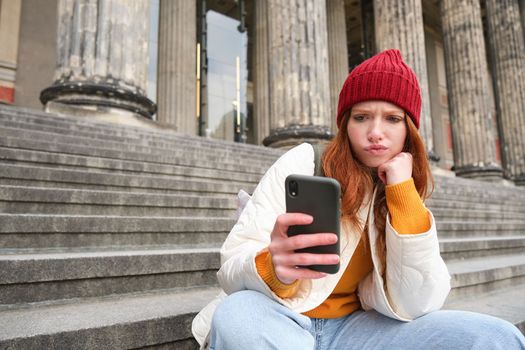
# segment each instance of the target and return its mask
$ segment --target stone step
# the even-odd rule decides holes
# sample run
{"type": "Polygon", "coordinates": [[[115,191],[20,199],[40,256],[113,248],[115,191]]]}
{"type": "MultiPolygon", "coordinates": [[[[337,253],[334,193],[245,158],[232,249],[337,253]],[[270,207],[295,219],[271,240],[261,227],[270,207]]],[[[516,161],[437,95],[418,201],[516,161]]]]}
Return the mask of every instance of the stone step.
{"type": "Polygon", "coordinates": [[[143,161],[136,161],[102,158],[94,156],[84,155],[72,155],[52,152],[31,150],[16,149],[0,147],[0,158],[10,163],[16,162],[21,165],[32,165],[43,166],[51,164],[58,168],[85,171],[116,171],[127,174],[144,174],[150,176],[171,176],[172,178],[183,179],[225,181],[244,184],[244,183],[255,184],[259,181],[262,175],[258,174],[240,173],[233,170],[229,171],[213,169],[199,168],[167,164],[151,163],[143,161]]]}
{"type": "MultiPolygon", "coordinates": [[[[163,290],[150,293],[123,295],[113,297],[76,300],[68,302],[42,303],[33,304],[31,308],[26,307],[14,308],[0,308],[0,348],[24,349],[97,348],[137,348],[161,343],[179,349],[196,349],[197,345],[191,339],[191,322],[195,314],[220,291],[212,286],[200,288],[163,290]]],[[[445,308],[487,313],[508,320],[524,331],[523,323],[525,312],[522,296],[525,292],[525,283],[521,283],[490,293],[479,293],[463,298],[448,298],[445,308]]]]}
{"type": "Polygon", "coordinates": [[[65,117],[30,109],[26,109],[22,110],[18,107],[13,108],[2,105],[0,108],[0,124],[4,121],[8,123],[25,123],[26,125],[21,125],[22,129],[28,124],[35,124],[37,131],[39,126],[48,126],[61,128],[65,135],[73,133],[80,132],[89,133],[98,137],[128,139],[134,142],[155,142],[153,143],[163,142],[170,146],[170,149],[178,148],[182,145],[187,145],[200,150],[225,150],[236,154],[255,155],[262,158],[273,159],[279,156],[284,151],[255,145],[237,143],[226,141],[184,134],[179,133],[166,127],[162,127],[157,129],[150,129],[106,122],[93,120],[86,118],[69,116],[65,117]]]}
{"type": "MultiPolygon", "coordinates": [[[[69,348],[74,344],[76,348],[109,348],[116,347],[134,348],[162,342],[178,346],[177,341],[185,341],[190,338],[190,327],[192,316],[219,292],[214,288],[198,288],[187,290],[170,290],[146,294],[120,296],[116,298],[94,299],[58,304],[36,304],[31,308],[5,308],[0,311],[0,347],[32,349],[49,348],[51,344],[56,348],[69,348]]],[[[466,299],[450,298],[444,308],[482,312],[506,319],[520,327],[523,323],[523,305],[521,297],[525,291],[525,282],[491,293],[481,293],[471,294],[466,299]]]]}
{"type": "MultiPolygon", "coordinates": [[[[110,136],[133,137],[140,139],[154,137],[168,140],[174,137],[179,137],[183,140],[196,141],[202,142],[202,146],[209,146],[215,144],[217,140],[231,146],[233,142],[219,140],[181,133],[175,130],[168,125],[160,125],[155,122],[151,123],[152,128],[125,124],[114,123],[87,117],[67,116],[44,112],[40,110],[2,105],[0,108],[0,120],[15,122],[21,122],[39,125],[48,125],[66,128],[70,128],[73,130],[86,130],[100,134],[105,134],[110,136]]],[[[257,146],[247,144],[240,144],[242,148],[249,149],[257,146]]],[[[271,149],[267,152],[271,153],[271,149]]]]}
{"type": "Polygon", "coordinates": [[[507,211],[502,210],[498,211],[494,210],[479,210],[457,209],[432,208],[432,212],[437,222],[438,221],[460,221],[458,220],[471,221],[487,222],[498,221],[506,221],[508,220],[521,221],[525,222],[525,212],[507,211]]]}
{"type": "Polygon", "coordinates": [[[493,255],[515,254],[520,253],[525,254],[525,235],[520,236],[509,237],[457,238],[439,238],[441,255],[445,260],[466,259],[476,257],[485,257],[493,255]]]}
{"type": "Polygon", "coordinates": [[[233,219],[200,217],[159,217],[119,216],[103,216],[69,215],[7,214],[0,213],[0,219],[3,224],[0,228],[0,233],[14,233],[18,232],[31,233],[74,232],[92,233],[97,232],[189,232],[222,232],[232,227],[235,222],[233,219]]]}
{"type": "MultiPolygon", "coordinates": [[[[455,194],[458,192],[457,185],[453,187],[451,191],[449,188],[450,194],[455,194]]],[[[470,181],[469,184],[474,184],[479,182],[468,180],[460,179],[461,182],[470,181]]],[[[508,190],[511,195],[516,193],[512,189],[508,189],[508,190]]],[[[438,185],[438,190],[439,188],[439,183],[441,180],[437,177],[436,177],[438,185]]],[[[444,189],[447,189],[452,186],[445,186],[444,189]]],[[[478,189],[475,189],[474,195],[476,192],[477,194],[478,189]]],[[[436,195],[439,195],[440,190],[439,189],[436,195]]],[[[445,180],[442,181],[449,181],[450,183],[449,179],[445,180]]],[[[484,188],[479,186],[481,185],[477,185],[477,187],[484,188]]],[[[474,187],[472,186],[468,186],[470,187],[465,187],[467,188],[474,187]]],[[[503,199],[507,201],[508,201],[508,198],[503,199]]],[[[493,196],[493,193],[490,193],[491,196],[493,196]]],[[[264,170],[267,167],[263,167],[264,170]]],[[[456,178],[452,180],[456,181],[456,178]]],[[[502,186],[498,186],[503,188],[505,188],[502,186]]],[[[498,191],[502,189],[498,188],[498,191]]]]}
{"type": "Polygon", "coordinates": [[[266,168],[274,162],[278,157],[276,156],[271,158],[259,157],[252,155],[239,154],[231,150],[226,151],[219,148],[215,150],[204,150],[181,144],[172,145],[163,147],[154,147],[134,142],[120,142],[112,139],[104,140],[82,137],[76,134],[65,135],[35,130],[18,129],[5,127],[0,124],[0,136],[21,140],[32,141],[37,140],[43,143],[55,143],[61,145],[68,153],[71,149],[71,146],[81,146],[88,149],[94,148],[99,149],[129,153],[137,153],[141,154],[169,156],[181,160],[187,160],[200,161],[204,163],[212,162],[216,162],[218,158],[221,159],[221,164],[237,164],[241,161],[243,166],[253,167],[257,169],[262,167],[266,168]]]}
{"type": "Polygon", "coordinates": [[[198,349],[196,343],[191,334],[191,323],[194,315],[208,303],[220,291],[213,287],[200,287],[202,288],[175,289],[139,294],[122,295],[114,297],[79,300],[66,303],[44,304],[34,304],[30,307],[0,310],[0,348],[5,349],[133,349],[163,344],[164,348],[187,349],[198,349]]]}
{"type": "MultiPolygon", "coordinates": [[[[85,250],[71,250],[65,253],[58,250],[31,250],[25,249],[13,250],[5,249],[0,252],[0,280],[6,284],[1,287],[4,298],[0,303],[32,302],[57,298],[65,298],[99,296],[105,293],[120,293],[129,292],[141,285],[156,289],[177,286],[185,286],[189,283],[202,284],[204,280],[215,284],[215,271],[219,266],[219,247],[178,247],[163,247],[119,250],[111,249],[85,250]],[[199,270],[196,277],[188,271],[199,270]]],[[[495,237],[491,240],[471,240],[441,241],[440,244],[453,279],[454,295],[465,293],[465,288],[476,288],[485,291],[491,288],[492,284],[498,286],[503,279],[525,276],[525,237],[521,237],[520,241],[499,239],[495,237]],[[468,252],[475,250],[486,250],[482,257],[446,255],[451,250],[461,253],[462,248],[468,252]],[[521,251],[510,251],[503,255],[501,249],[516,248],[516,242],[521,244],[521,251]]]]}
{"type": "Polygon", "coordinates": [[[461,298],[449,298],[445,304],[444,308],[448,309],[469,311],[483,313],[504,319],[517,326],[520,331],[525,334],[525,303],[522,301],[525,294],[525,282],[522,283],[516,283],[508,287],[499,289],[495,291],[482,293],[478,293],[461,298]]]}
{"type": "MultiPolygon", "coordinates": [[[[449,195],[442,193],[435,193],[431,200],[426,201],[427,205],[434,203],[441,205],[446,201],[454,203],[458,201],[459,205],[470,205],[475,206],[480,204],[484,206],[493,206],[499,209],[514,206],[513,211],[522,211],[525,204],[524,200],[521,198],[515,198],[505,197],[497,193],[493,195],[491,194],[487,194],[483,196],[476,196],[466,193],[459,192],[453,195],[449,195]]],[[[446,207],[450,206],[445,204],[446,207]]]]}
{"type": "Polygon", "coordinates": [[[170,152],[186,149],[192,154],[207,156],[211,153],[218,153],[227,157],[236,157],[241,158],[248,162],[254,160],[254,155],[257,161],[272,162],[284,151],[275,149],[259,147],[236,147],[238,144],[233,143],[221,144],[225,142],[218,140],[219,144],[212,147],[200,146],[202,138],[174,133],[167,138],[165,134],[160,137],[156,134],[146,135],[137,135],[133,132],[120,132],[118,135],[113,132],[107,132],[108,129],[86,125],[81,126],[58,123],[40,118],[36,121],[26,122],[19,120],[11,120],[6,117],[0,116],[0,125],[7,128],[32,131],[43,132],[53,134],[69,136],[74,135],[92,142],[107,141],[114,143],[125,143],[131,146],[137,146],[167,150],[170,152]],[[232,144],[237,145],[232,148],[232,144]]]}
{"type": "Polygon", "coordinates": [[[492,203],[482,203],[475,201],[468,201],[468,198],[452,199],[431,199],[426,201],[425,204],[433,211],[440,209],[467,210],[484,211],[505,212],[509,212],[515,214],[520,214],[521,218],[525,218],[525,206],[515,205],[514,201],[502,204],[492,203]]]}
{"type": "MultiPolygon", "coordinates": [[[[198,258],[206,259],[211,265],[204,269],[217,269],[219,260],[218,247],[164,247],[133,247],[123,250],[104,248],[95,250],[79,249],[69,249],[66,253],[59,249],[5,249],[0,252],[0,279],[7,284],[46,282],[46,290],[58,290],[62,287],[63,293],[80,290],[84,293],[92,293],[93,288],[88,288],[88,284],[97,284],[97,293],[102,293],[103,286],[109,284],[113,293],[121,284],[107,278],[124,275],[171,274],[174,268],[179,273],[178,267],[183,263],[186,267],[201,269],[198,264],[184,258],[188,254],[201,254],[198,258]],[[96,277],[105,278],[103,282],[90,280],[96,277]],[[58,281],[59,287],[52,288],[52,281],[58,281]],[[62,280],[74,280],[67,284],[62,280]],[[77,287],[82,283],[82,288],[77,287]]],[[[455,271],[451,266],[451,274],[457,270],[458,263],[464,262],[469,266],[482,266],[485,262],[490,268],[492,257],[500,260],[508,256],[525,256],[525,236],[516,239],[492,237],[491,239],[445,240],[440,241],[443,256],[449,265],[457,267],[455,271]],[[473,259],[471,253],[482,251],[483,260],[473,259]],[[505,256],[501,255],[505,249],[510,249],[505,256]]],[[[12,295],[12,298],[20,298],[20,294],[27,298],[33,298],[41,288],[36,284],[31,286],[27,285],[12,287],[9,293],[4,290],[3,295],[12,295]],[[28,288],[34,291],[29,293],[28,288]]],[[[492,275],[485,273],[483,283],[489,282],[492,275]]],[[[457,273],[459,279],[464,279],[464,270],[457,273]]],[[[125,286],[131,285],[131,281],[125,280],[125,286]]],[[[165,276],[170,282],[175,277],[165,276]]],[[[74,297],[70,295],[62,295],[63,298],[74,297]]],[[[455,285],[460,288],[465,285],[455,285]]]]}
{"type": "Polygon", "coordinates": [[[500,190],[501,186],[495,187],[480,193],[480,191],[473,193],[466,191],[458,187],[446,190],[437,189],[433,194],[430,201],[437,200],[438,202],[447,201],[457,201],[475,203],[485,203],[503,205],[508,205],[511,203],[525,204],[525,193],[518,189],[513,195],[502,193],[500,190]]]}
{"type": "Polygon", "coordinates": [[[497,183],[493,183],[469,179],[464,179],[457,177],[453,178],[449,178],[445,176],[435,176],[436,186],[434,193],[440,193],[453,196],[459,193],[465,195],[477,197],[480,196],[493,196],[500,199],[511,198],[523,201],[523,197],[525,194],[525,188],[497,183]]]}
{"type": "MultiPolygon", "coordinates": [[[[169,191],[185,188],[199,190],[200,184],[196,186],[187,186],[188,182],[184,175],[198,178],[192,181],[203,183],[208,180],[216,182],[215,188],[227,186],[229,190],[218,189],[227,193],[235,193],[241,188],[251,192],[260,177],[249,176],[222,172],[206,171],[196,171],[196,169],[183,167],[163,166],[133,162],[117,161],[89,157],[61,155],[44,152],[17,151],[0,148],[0,156],[11,161],[26,162],[38,162],[35,171],[35,179],[42,179],[37,184],[44,185],[51,180],[56,181],[63,178],[65,182],[82,183],[82,176],[85,176],[85,186],[97,184],[102,180],[114,189],[126,186],[137,186],[155,189],[162,185],[154,183],[161,181],[169,191]],[[68,166],[68,169],[44,167],[49,163],[61,166],[68,166]],[[140,168],[151,173],[133,177],[135,173],[140,173],[140,168]],[[232,176],[238,180],[233,183],[224,183],[230,180],[232,176]],[[119,169],[123,172],[112,173],[107,170],[119,169]],[[185,185],[179,186],[173,183],[174,179],[185,185]],[[89,173],[86,173],[84,166],[90,166],[89,173]],[[139,179],[145,179],[139,184],[135,185],[139,179]],[[219,176],[223,178],[213,178],[219,176]]],[[[18,165],[8,164],[0,169],[0,178],[12,179],[3,183],[16,185],[25,184],[22,180],[14,180],[18,178],[31,178],[33,172],[28,171],[34,165],[18,165]]],[[[445,204],[449,207],[458,208],[467,208],[472,204],[451,198],[446,201],[440,201],[439,206],[445,204]]],[[[489,200],[487,204],[481,203],[477,199],[473,209],[487,208],[495,210],[503,209],[500,205],[495,205],[489,200]]],[[[428,202],[429,207],[433,208],[437,206],[438,201],[434,199],[428,202]]],[[[507,203],[506,210],[508,205],[510,210],[521,210],[525,207],[516,206],[512,207],[507,203]]],[[[207,191],[209,186],[205,186],[207,191]]]]}
{"type": "Polygon", "coordinates": [[[476,221],[436,221],[437,232],[440,238],[480,238],[497,236],[501,237],[508,236],[519,236],[525,234],[525,222],[521,221],[513,221],[507,220],[505,221],[482,222],[476,221]]]}
{"type": "Polygon", "coordinates": [[[474,295],[478,293],[485,293],[508,287],[525,281],[525,254],[521,253],[516,254],[494,255],[496,256],[451,260],[447,260],[447,266],[452,277],[451,282],[452,290],[450,296],[451,299],[460,298],[474,295]]]}
{"type": "MultiPolygon", "coordinates": [[[[240,188],[252,193],[256,183],[239,182],[235,183],[209,180],[191,180],[179,177],[166,175],[149,175],[145,174],[135,175],[116,173],[99,169],[90,169],[88,173],[84,170],[66,169],[45,166],[42,162],[41,166],[6,164],[0,167],[0,175],[1,183],[12,185],[33,185],[37,187],[61,187],[131,191],[135,188],[143,192],[164,191],[170,191],[175,193],[192,192],[206,192],[210,195],[214,192],[232,194],[236,194],[240,188]]],[[[525,206],[516,206],[513,202],[508,202],[503,205],[491,203],[480,203],[476,201],[465,201],[469,198],[452,199],[437,199],[435,197],[426,201],[428,208],[437,209],[445,208],[454,209],[466,209],[516,212],[525,214],[525,206]]],[[[28,157],[20,157],[26,160],[28,157]]]]}
{"type": "Polygon", "coordinates": [[[114,148],[103,148],[103,145],[93,145],[93,142],[83,144],[79,139],[77,144],[72,144],[75,137],[71,137],[71,143],[60,143],[56,138],[50,137],[46,140],[37,134],[31,135],[26,139],[13,136],[8,137],[3,128],[0,128],[0,147],[6,148],[63,154],[95,157],[108,159],[134,161],[145,163],[191,167],[196,169],[229,171],[232,172],[262,175],[268,166],[256,165],[247,165],[241,160],[234,160],[218,159],[216,155],[212,155],[212,159],[203,159],[196,157],[192,157],[191,154],[184,155],[182,151],[179,155],[160,151],[152,152],[128,150],[127,145],[120,145],[114,148]]]}
{"type": "Polygon", "coordinates": [[[133,142],[141,142],[141,138],[130,135],[117,135],[112,132],[102,128],[98,128],[87,125],[66,124],[65,122],[57,121],[53,118],[44,118],[32,116],[21,119],[17,116],[4,113],[0,113],[0,123],[3,127],[35,131],[39,131],[67,135],[77,135],[80,137],[91,138],[95,140],[106,140],[110,139],[117,142],[124,142],[128,141],[133,142]]]}
{"type": "Polygon", "coordinates": [[[186,246],[176,246],[115,248],[111,249],[56,249],[0,249],[0,305],[31,303],[53,300],[94,297],[161,289],[217,285],[216,272],[219,267],[219,248],[215,247],[190,245],[186,246]]]}
{"type": "Polygon", "coordinates": [[[494,182],[484,181],[459,177],[440,176],[436,176],[435,181],[436,189],[441,191],[451,189],[457,189],[457,188],[474,193],[477,192],[484,192],[497,190],[499,192],[506,194],[515,195],[517,191],[525,192],[525,189],[515,186],[509,182],[494,182]]]}
{"type": "MultiPolygon", "coordinates": [[[[18,107],[0,106],[0,123],[2,120],[11,123],[21,122],[22,129],[26,129],[28,124],[43,125],[47,123],[55,123],[56,125],[69,126],[74,126],[66,135],[77,132],[82,132],[88,128],[93,128],[93,134],[104,133],[113,138],[117,137],[130,138],[133,134],[133,140],[143,140],[153,135],[153,140],[167,140],[178,145],[186,140],[199,144],[199,150],[206,147],[216,151],[229,147],[236,153],[240,154],[246,150],[253,151],[253,154],[264,156],[268,152],[270,160],[275,158],[283,152],[282,150],[277,150],[251,145],[241,144],[180,134],[171,130],[152,130],[122,125],[118,125],[81,118],[59,116],[30,109],[22,109],[18,107]]],[[[487,183],[475,180],[452,177],[436,176],[436,186],[446,189],[451,186],[455,188],[460,187],[477,191],[480,189],[487,190],[487,183]]],[[[498,186],[498,190],[502,190],[515,195],[515,188],[493,184],[490,187],[498,186]]]]}
{"type": "Polygon", "coordinates": [[[241,187],[251,194],[256,186],[252,183],[218,181],[208,180],[196,180],[181,178],[177,178],[167,175],[156,175],[138,174],[134,175],[117,173],[108,171],[90,169],[90,171],[40,166],[9,164],[1,164],[0,169],[0,184],[15,186],[54,188],[61,188],[131,192],[161,193],[190,195],[223,196],[236,195],[241,187]]]}
{"type": "Polygon", "coordinates": [[[60,247],[87,247],[120,246],[199,244],[206,243],[212,245],[221,244],[235,223],[234,219],[206,217],[144,217],[60,215],[36,214],[8,214],[0,213],[0,248],[37,248],[60,247]]]}
{"type": "Polygon", "coordinates": [[[26,214],[30,213],[51,214],[55,213],[81,215],[109,215],[140,216],[197,216],[220,217],[233,217],[237,206],[234,196],[214,197],[165,194],[131,193],[112,191],[79,190],[71,189],[54,189],[14,186],[0,186],[0,212],[7,213],[19,213],[26,214]]]}
{"type": "MultiPolygon", "coordinates": [[[[204,181],[197,181],[181,179],[173,179],[167,176],[159,176],[116,174],[105,171],[88,172],[77,170],[70,170],[45,167],[38,167],[7,164],[0,167],[0,183],[10,185],[19,185],[41,187],[51,187],[129,191],[152,192],[170,192],[176,194],[191,193],[204,193],[208,196],[219,196],[223,194],[233,195],[241,188],[249,192],[253,192],[254,184],[242,183],[231,183],[204,181]]],[[[467,218],[472,219],[478,218],[485,219],[503,218],[516,219],[525,218],[525,207],[510,205],[503,206],[494,204],[472,203],[455,200],[433,200],[427,201],[427,205],[432,209],[437,219],[467,218]]]]}

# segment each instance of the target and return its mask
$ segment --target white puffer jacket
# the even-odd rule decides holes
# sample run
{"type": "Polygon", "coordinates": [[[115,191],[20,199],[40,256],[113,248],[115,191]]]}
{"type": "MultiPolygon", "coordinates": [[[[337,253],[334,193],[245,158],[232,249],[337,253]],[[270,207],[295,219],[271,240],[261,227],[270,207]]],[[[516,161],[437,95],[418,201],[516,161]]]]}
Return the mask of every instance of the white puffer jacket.
{"type": "MultiPolygon", "coordinates": [[[[306,312],[320,305],[332,292],[348,265],[359,241],[360,233],[341,230],[340,244],[341,250],[340,269],[338,273],[321,279],[302,281],[296,294],[290,298],[282,299],[273,292],[258,274],[255,263],[255,256],[270,244],[270,235],[278,215],[285,213],[285,178],[291,174],[314,175],[314,152],[312,146],[306,143],[293,148],[278,159],[264,175],[223,245],[221,249],[221,267],[217,275],[220,285],[225,292],[220,295],[200,312],[193,321],[192,330],[197,340],[202,346],[208,334],[214,310],[225,295],[246,289],[258,291],[299,313],[306,312]]],[[[374,269],[359,285],[359,295],[362,306],[365,310],[372,308],[389,317],[404,321],[408,321],[440,308],[443,304],[450,290],[450,277],[445,264],[440,255],[434,217],[430,215],[432,223],[429,231],[420,234],[400,235],[395,231],[387,216],[386,231],[387,256],[386,261],[386,287],[380,274],[382,267],[375,248],[377,234],[374,223],[373,211],[369,211],[373,204],[371,200],[358,211],[363,223],[368,218],[369,235],[374,269]]]]}

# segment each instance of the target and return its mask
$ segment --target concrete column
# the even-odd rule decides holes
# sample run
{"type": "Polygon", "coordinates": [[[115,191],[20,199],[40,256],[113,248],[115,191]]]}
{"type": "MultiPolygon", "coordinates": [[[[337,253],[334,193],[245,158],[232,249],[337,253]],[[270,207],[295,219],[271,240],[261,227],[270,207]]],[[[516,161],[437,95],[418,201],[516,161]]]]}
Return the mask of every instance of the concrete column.
{"type": "Polygon", "coordinates": [[[401,0],[397,1],[385,0],[374,0],[375,35],[377,52],[392,48],[396,48],[400,50],[405,61],[416,73],[420,87],[422,96],[422,108],[420,122],[420,132],[425,142],[430,159],[435,161],[440,160],[435,153],[433,138],[429,90],[428,86],[427,63],[425,47],[425,37],[423,23],[422,5],[421,0],[401,0]]]}
{"type": "Polygon", "coordinates": [[[523,36],[525,37],[525,0],[519,0],[520,12],[521,24],[521,28],[523,32],[523,36]]]}
{"type": "Polygon", "coordinates": [[[264,140],[264,144],[274,147],[286,147],[307,139],[315,140],[332,138],[330,130],[331,120],[329,107],[330,101],[326,9],[325,2],[316,0],[297,0],[293,2],[286,0],[268,0],[269,40],[269,84],[271,113],[270,122],[271,134],[264,140]]]}
{"type": "Polygon", "coordinates": [[[254,72],[255,82],[254,86],[255,92],[254,115],[255,136],[257,144],[261,144],[264,139],[270,135],[270,103],[269,80],[269,57],[268,34],[268,5],[267,1],[255,1],[255,67],[254,72]]]}
{"type": "Polygon", "coordinates": [[[441,5],[441,13],[449,95],[450,114],[454,144],[454,170],[458,176],[482,179],[497,179],[502,177],[502,169],[496,158],[495,130],[493,130],[489,103],[487,65],[479,0],[442,0],[441,5]]]}
{"type": "Polygon", "coordinates": [[[139,115],[149,118],[155,113],[156,105],[146,97],[148,57],[148,36],[149,20],[147,0],[128,1],[124,0],[58,0],[57,66],[53,84],[42,91],[40,98],[48,110],[53,110],[55,105],[75,105],[86,109],[109,112],[113,109],[127,115],[139,115]]]}
{"type": "Polygon", "coordinates": [[[337,130],[336,119],[338,99],[340,90],[348,74],[348,56],[344,0],[326,0],[327,23],[328,39],[329,76],[330,90],[330,106],[329,114],[331,118],[331,129],[334,134],[337,130]]]}
{"type": "Polygon", "coordinates": [[[494,87],[500,134],[501,147],[505,176],[513,180],[518,184],[525,185],[525,47],[520,18],[518,0],[486,0],[489,40],[493,63],[494,87]]]}
{"type": "Polygon", "coordinates": [[[158,121],[174,126],[176,130],[193,135],[197,135],[196,102],[196,20],[196,1],[183,1],[161,0],[159,15],[159,42],[157,91],[158,121]]]}

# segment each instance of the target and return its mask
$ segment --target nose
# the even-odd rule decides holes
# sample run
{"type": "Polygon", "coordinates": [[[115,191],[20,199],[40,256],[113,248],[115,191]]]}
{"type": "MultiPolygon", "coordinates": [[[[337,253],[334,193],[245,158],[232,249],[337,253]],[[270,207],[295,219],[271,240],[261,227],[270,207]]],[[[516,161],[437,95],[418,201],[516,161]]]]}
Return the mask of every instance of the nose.
{"type": "Polygon", "coordinates": [[[370,125],[370,127],[368,133],[368,140],[373,143],[374,143],[378,142],[382,140],[384,135],[383,132],[383,126],[380,118],[374,118],[373,122],[370,125]]]}

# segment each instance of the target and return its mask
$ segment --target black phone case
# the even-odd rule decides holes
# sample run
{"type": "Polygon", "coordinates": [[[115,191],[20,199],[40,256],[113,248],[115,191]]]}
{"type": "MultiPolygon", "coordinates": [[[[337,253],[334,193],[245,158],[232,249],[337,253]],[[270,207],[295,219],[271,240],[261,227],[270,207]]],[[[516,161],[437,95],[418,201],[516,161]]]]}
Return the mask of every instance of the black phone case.
{"type": "MultiPolygon", "coordinates": [[[[286,211],[289,213],[303,213],[308,214],[314,217],[313,223],[306,225],[289,226],[288,235],[292,236],[300,234],[317,233],[334,233],[340,238],[340,186],[337,180],[325,177],[297,175],[294,174],[287,177],[285,181],[286,203],[286,211]],[[294,180],[297,185],[297,190],[294,196],[290,189],[290,185],[294,180]]],[[[311,247],[298,250],[296,252],[304,252],[322,254],[335,254],[340,255],[340,245],[339,240],[333,245],[311,247]]],[[[333,265],[317,265],[301,266],[314,270],[332,274],[337,272],[340,266],[338,263],[333,265]]]]}

